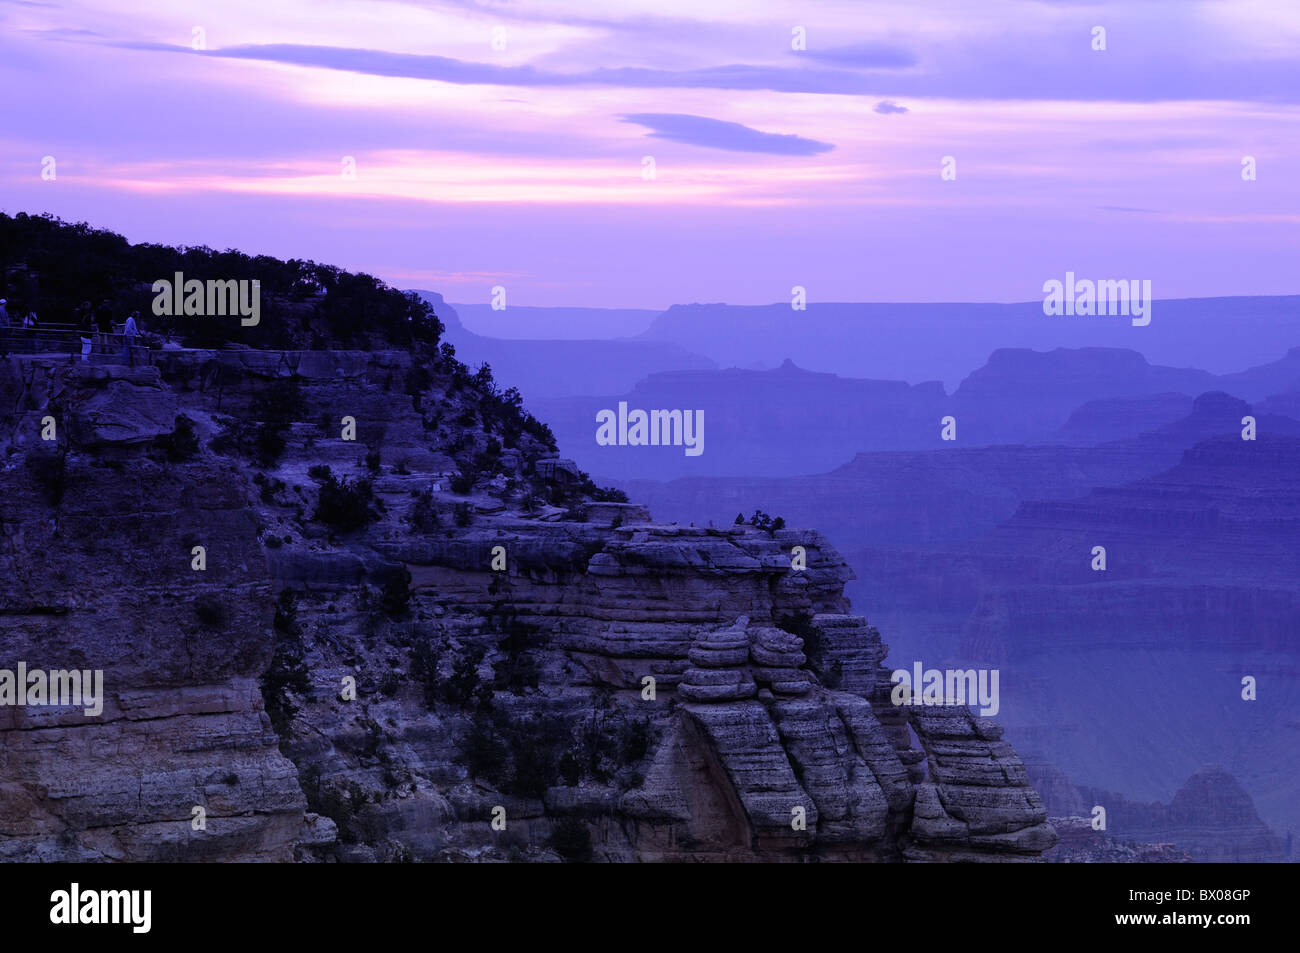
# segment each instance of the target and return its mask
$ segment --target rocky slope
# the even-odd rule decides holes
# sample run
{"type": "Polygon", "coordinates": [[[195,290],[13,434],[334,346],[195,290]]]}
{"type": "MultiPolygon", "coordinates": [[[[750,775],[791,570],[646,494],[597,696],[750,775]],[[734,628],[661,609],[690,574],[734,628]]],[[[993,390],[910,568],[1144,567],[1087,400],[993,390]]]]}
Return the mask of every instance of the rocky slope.
{"type": "Polygon", "coordinates": [[[1051,860],[1107,859],[1106,853],[1134,848],[1151,851],[1159,847],[1172,847],[1192,860],[1220,862],[1277,862],[1285,860],[1283,842],[1260,818],[1248,794],[1231,774],[1218,765],[1203,765],[1180,787],[1168,804],[1136,802],[1106,790],[1074,785],[1053,765],[1035,764],[1028,767],[1030,776],[1042,795],[1062,840],[1049,854],[1051,860]],[[1095,805],[1106,809],[1106,832],[1093,831],[1091,815],[1095,805]]]}
{"type": "Polygon", "coordinates": [[[1058,843],[1044,854],[1044,858],[1050,863],[1187,863],[1193,860],[1190,854],[1167,842],[1153,843],[1124,840],[1093,829],[1091,818],[1076,816],[1051,816],[1050,822],[1058,834],[1058,843]]]}
{"type": "Polygon", "coordinates": [[[29,357],[0,364],[0,659],[39,668],[103,669],[106,702],[99,718],[71,708],[0,707],[0,859],[237,859],[241,860],[702,859],[1034,860],[1057,840],[1023,766],[996,724],[957,707],[900,708],[890,705],[886,645],[842,596],[849,569],[817,532],[657,525],[640,506],[596,501],[573,466],[491,416],[492,402],[457,373],[413,366],[404,352],[162,351],[150,367],[89,366],[29,357]],[[792,569],[793,547],[805,547],[806,569],[792,569]]]}

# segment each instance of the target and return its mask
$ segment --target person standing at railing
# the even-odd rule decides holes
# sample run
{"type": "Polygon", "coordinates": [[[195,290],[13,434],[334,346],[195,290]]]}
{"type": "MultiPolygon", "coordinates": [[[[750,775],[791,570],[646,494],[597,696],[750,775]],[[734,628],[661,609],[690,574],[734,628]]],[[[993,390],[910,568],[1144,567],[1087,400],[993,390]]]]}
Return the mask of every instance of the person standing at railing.
{"type": "Polygon", "coordinates": [[[94,318],[92,307],[89,301],[84,301],[78,310],[78,328],[82,347],[81,358],[83,363],[88,363],[93,346],[94,318]]]}
{"type": "Polygon", "coordinates": [[[139,311],[130,314],[125,323],[123,335],[124,339],[123,352],[123,360],[130,366],[134,366],[133,349],[139,330],[136,320],[139,311]]]}
{"type": "Polygon", "coordinates": [[[0,357],[6,357],[9,352],[9,330],[10,322],[6,306],[8,300],[0,297],[0,357]]]}

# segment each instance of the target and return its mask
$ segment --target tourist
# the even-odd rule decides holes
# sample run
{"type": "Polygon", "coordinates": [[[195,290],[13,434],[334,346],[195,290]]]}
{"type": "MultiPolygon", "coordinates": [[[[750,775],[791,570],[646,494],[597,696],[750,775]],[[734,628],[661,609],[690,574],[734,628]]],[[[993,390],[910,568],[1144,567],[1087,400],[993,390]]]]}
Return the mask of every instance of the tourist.
{"type": "Polygon", "coordinates": [[[84,301],[78,309],[78,327],[81,344],[81,358],[83,363],[89,363],[91,352],[93,348],[94,318],[92,307],[89,301],[84,301]]]}
{"type": "Polygon", "coordinates": [[[133,367],[133,348],[135,340],[139,333],[139,329],[136,320],[138,316],[138,310],[129,315],[125,323],[123,335],[124,340],[123,351],[124,362],[133,367]]]}

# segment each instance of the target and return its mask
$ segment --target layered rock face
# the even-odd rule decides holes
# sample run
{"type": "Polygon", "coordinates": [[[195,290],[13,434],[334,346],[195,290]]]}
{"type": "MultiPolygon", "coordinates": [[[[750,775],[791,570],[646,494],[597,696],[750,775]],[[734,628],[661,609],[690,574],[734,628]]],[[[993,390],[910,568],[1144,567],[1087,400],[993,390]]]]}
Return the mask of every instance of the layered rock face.
{"type": "Polygon", "coordinates": [[[1166,799],[1202,762],[1222,762],[1251,794],[1262,816],[1278,831],[1295,826],[1297,778],[1290,727],[1300,695],[1293,638],[1300,615],[1297,515],[1300,441],[1290,434],[1296,426],[1226,394],[1209,392],[1191,401],[1192,414],[1137,438],[1095,447],[997,447],[924,454],[866,454],[831,474],[788,480],[702,480],[625,484],[660,516],[682,519],[762,508],[801,525],[821,525],[860,576],[846,590],[871,608],[877,625],[917,633],[924,658],[956,667],[997,666],[1003,672],[1003,723],[1019,751],[1056,761],[1080,779],[1143,801],[1166,799]],[[1247,676],[1268,685],[1251,700],[1241,697],[1247,676]],[[1243,418],[1256,417],[1257,440],[1242,440],[1243,418]],[[1105,546],[1106,568],[1093,570],[1094,547],[1105,546]]]}
{"type": "Polygon", "coordinates": [[[215,456],[173,466],[147,460],[138,448],[172,427],[178,401],[154,368],[137,369],[10,363],[0,371],[0,403],[21,412],[4,418],[4,461],[0,479],[0,669],[102,671],[102,713],[88,718],[83,707],[0,706],[0,860],[290,860],[301,830],[305,803],[293,764],[282,756],[262,708],[258,678],[271,659],[272,642],[266,623],[273,606],[270,581],[239,468],[215,456]],[[206,571],[191,570],[193,545],[206,545],[206,571]],[[53,419],[58,440],[40,439],[46,417],[53,419]],[[194,830],[195,807],[205,811],[206,830],[194,830]]]}
{"type": "Polygon", "coordinates": [[[880,633],[850,611],[842,589],[851,572],[817,532],[657,525],[643,508],[575,495],[573,467],[526,439],[501,447],[479,419],[475,395],[438,375],[414,385],[408,358],[398,353],[189,351],[158,354],[156,366],[134,370],[15,359],[0,372],[5,462],[0,475],[0,665],[103,670],[103,716],[68,709],[0,707],[5,782],[0,789],[0,856],[6,859],[535,860],[588,857],[609,860],[1035,860],[1056,841],[1042,803],[998,726],[959,707],[894,707],[880,633]],[[255,413],[281,420],[246,446],[233,436],[255,413]],[[452,458],[470,449],[490,463],[468,481],[452,458]]]}

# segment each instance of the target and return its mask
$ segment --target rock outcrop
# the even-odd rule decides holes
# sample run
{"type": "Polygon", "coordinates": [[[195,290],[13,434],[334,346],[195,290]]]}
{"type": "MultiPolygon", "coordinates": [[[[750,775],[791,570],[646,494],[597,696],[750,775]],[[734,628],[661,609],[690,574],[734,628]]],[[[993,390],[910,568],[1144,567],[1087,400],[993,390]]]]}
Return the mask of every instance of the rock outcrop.
{"type": "Polygon", "coordinates": [[[1189,863],[1194,859],[1185,851],[1170,843],[1142,843],[1118,839],[1093,828],[1091,818],[1079,816],[1052,817],[1050,821],[1059,838],[1058,843],[1043,855],[1049,863],[1189,863]]]}
{"type": "Polygon", "coordinates": [[[419,380],[404,353],[167,351],[149,368],[92,367],[28,358],[0,365],[4,461],[0,476],[0,663],[103,670],[105,702],[101,718],[66,709],[0,708],[0,859],[364,860],[549,859],[590,854],[604,860],[1035,860],[1055,842],[1042,804],[998,726],[961,708],[895,708],[880,633],[850,611],[842,589],[851,571],[816,531],[654,524],[643,507],[584,498],[578,471],[525,434],[498,439],[481,396],[447,375],[419,380]],[[792,569],[792,547],[803,546],[807,568],[792,569]]]}
{"type": "Polygon", "coordinates": [[[291,860],[306,808],[294,765],[282,755],[263,709],[258,679],[271,660],[272,586],[246,494],[247,478],[233,462],[209,455],[184,464],[156,465],[143,460],[139,448],[174,425],[177,396],[162,384],[156,368],[52,366],[14,361],[0,368],[0,403],[24,413],[7,416],[1,440],[8,450],[0,476],[0,668],[103,671],[103,713],[88,718],[81,707],[0,707],[0,860],[291,860]],[[206,546],[206,571],[192,571],[192,546],[206,546]],[[54,418],[57,440],[40,439],[45,417],[54,418]],[[193,829],[196,807],[205,812],[205,830],[193,829]]]}

